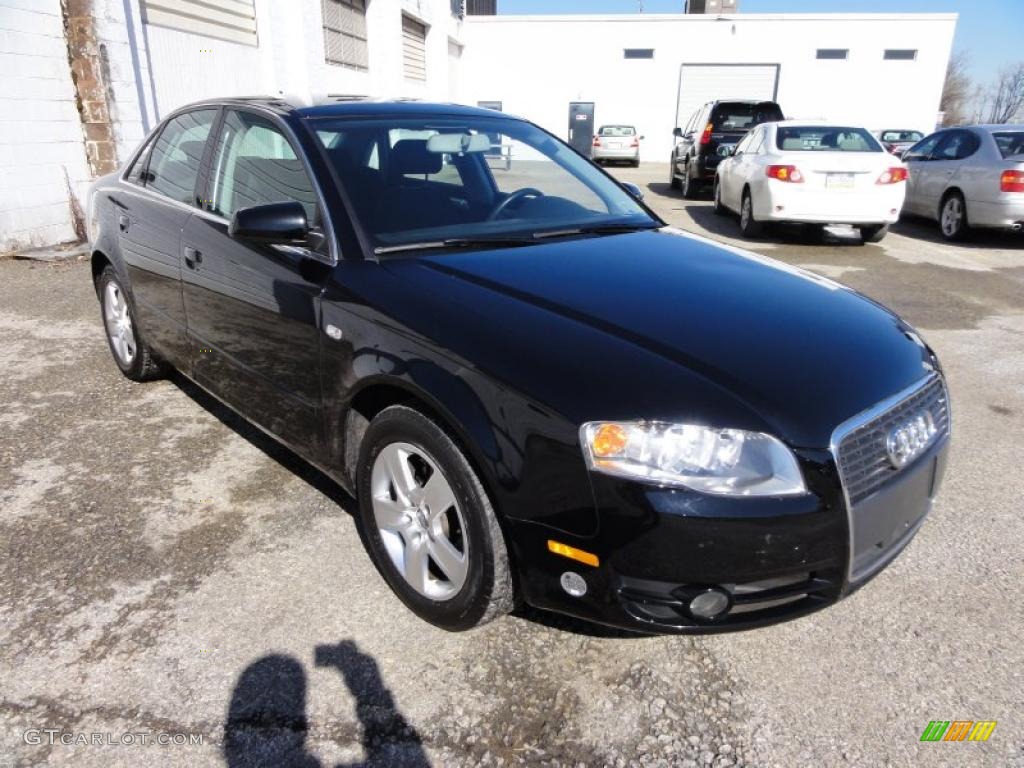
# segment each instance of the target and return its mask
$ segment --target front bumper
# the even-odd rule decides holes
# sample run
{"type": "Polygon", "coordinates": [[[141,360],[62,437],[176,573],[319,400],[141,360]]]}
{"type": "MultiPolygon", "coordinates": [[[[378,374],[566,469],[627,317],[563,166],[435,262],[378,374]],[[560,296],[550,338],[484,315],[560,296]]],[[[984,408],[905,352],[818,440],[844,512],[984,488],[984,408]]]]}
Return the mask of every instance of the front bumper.
{"type": "Polygon", "coordinates": [[[811,493],[798,497],[759,499],[720,498],[679,489],[660,488],[594,474],[592,478],[601,524],[593,537],[575,537],[537,522],[510,522],[519,562],[530,562],[520,572],[522,591],[527,603],[606,625],[647,633],[703,634],[749,629],[796,618],[833,604],[874,577],[907,546],[927,516],[945,468],[949,437],[944,437],[915,462],[868,497],[848,507],[835,461],[827,450],[797,452],[811,493]],[[731,597],[728,611],[713,620],[702,620],[688,612],[689,599],[708,588],[723,590],[731,597]],[[592,567],[549,552],[546,543],[551,539],[598,555],[599,565],[592,567]],[[587,584],[586,594],[572,598],[559,582],[566,571],[581,575],[587,584]]]}

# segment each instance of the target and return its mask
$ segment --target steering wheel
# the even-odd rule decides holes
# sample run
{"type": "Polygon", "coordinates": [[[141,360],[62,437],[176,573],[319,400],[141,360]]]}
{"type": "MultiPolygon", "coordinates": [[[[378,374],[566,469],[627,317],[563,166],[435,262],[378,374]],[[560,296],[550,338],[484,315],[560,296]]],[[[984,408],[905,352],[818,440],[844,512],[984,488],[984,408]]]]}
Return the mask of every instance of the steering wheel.
{"type": "Polygon", "coordinates": [[[488,215],[486,220],[491,221],[496,219],[513,204],[527,197],[533,197],[535,198],[543,196],[543,192],[531,187],[524,187],[513,192],[495,206],[488,215]]]}

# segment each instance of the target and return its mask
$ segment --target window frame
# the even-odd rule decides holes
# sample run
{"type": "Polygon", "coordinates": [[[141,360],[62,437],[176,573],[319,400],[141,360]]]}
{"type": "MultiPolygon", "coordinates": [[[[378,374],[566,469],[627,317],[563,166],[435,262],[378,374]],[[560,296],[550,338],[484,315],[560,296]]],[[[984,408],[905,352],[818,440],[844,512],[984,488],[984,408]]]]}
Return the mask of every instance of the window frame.
{"type": "Polygon", "coordinates": [[[321,27],[323,32],[324,50],[324,61],[329,66],[337,66],[368,73],[370,61],[368,33],[366,29],[367,0],[362,0],[362,14],[365,38],[341,28],[337,29],[327,26],[326,4],[335,3],[355,10],[353,0],[321,0],[321,27]],[[366,52],[365,65],[356,63],[352,61],[343,61],[330,58],[328,44],[328,33],[335,33],[341,36],[362,41],[366,52]]]}
{"type": "Polygon", "coordinates": [[[888,48],[883,50],[883,60],[888,61],[917,61],[918,49],[906,49],[888,48]],[[902,54],[910,54],[909,56],[902,54]]]}
{"type": "Polygon", "coordinates": [[[816,60],[839,61],[849,61],[850,48],[816,48],[816,60]],[[843,55],[832,55],[830,54],[838,54],[840,53],[843,55]]]}

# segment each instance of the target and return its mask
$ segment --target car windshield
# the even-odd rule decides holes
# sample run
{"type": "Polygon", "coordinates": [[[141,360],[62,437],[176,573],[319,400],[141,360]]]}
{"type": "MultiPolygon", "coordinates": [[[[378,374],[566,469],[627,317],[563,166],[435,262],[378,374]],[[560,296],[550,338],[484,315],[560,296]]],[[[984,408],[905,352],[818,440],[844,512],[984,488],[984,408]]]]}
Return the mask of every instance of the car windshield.
{"type": "Polygon", "coordinates": [[[782,120],[783,116],[778,106],[770,102],[764,103],[721,103],[714,108],[711,120],[713,131],[743,131],[765,122],[782,120]]]}
{"type": "Polygon", "coordinates": [[[599,130],[599,135],[603,137],[629,137],[635,135],[635,130],[633,126],[613,125],[606,126],[602,126],[599,130]]]}
{"type": "Polygon", "coordinates": [[[423,116],[415,118],[359,119],[319,118],[310,123],[343,184],[360,223],[379,253],[427,247],[446,247],[457,240],[461,244],[490,240],[523,240],[582,230],[645,228],[661,225],[631,196],[571,148],[528,122],[502,117],[423,116]]]}
{"type": "Polygon", "coordinates": [[[882,133],[881,140],[888,142],[915,142],[919,141],[923,138],[923,134],[918,131],[889,130],[882,133]]]}
{"type": "Polygon", "coordinates": [[[776,135],[776,145],[779,150],[788,151],[879,152],[883,151],[877,141],[864,128],[828,126],[779,126],[776,135]]]}
{"type": "Polygon", "coordinates": [[[1000,131],[992,134],[1002,157],[1005,159],[1013,156],[1024,155],[1024,131],[1000,131]]]}

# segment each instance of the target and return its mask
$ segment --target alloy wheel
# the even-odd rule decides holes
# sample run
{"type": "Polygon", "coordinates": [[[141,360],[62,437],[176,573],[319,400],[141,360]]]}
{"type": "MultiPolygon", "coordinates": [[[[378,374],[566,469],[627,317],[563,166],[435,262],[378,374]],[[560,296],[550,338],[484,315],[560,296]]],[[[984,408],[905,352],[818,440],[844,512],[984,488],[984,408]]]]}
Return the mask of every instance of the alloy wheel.
{"type": "Polygon", "coordinates": [[[126,298],[117,282],[108,282],[104,292],[104,317],[107,333],[113,350],[119,361],[125,366],[130,366],[136,355],[137,343],[126,298]]]}
{"type": "Polygon", "coordinates": [[[396,442],[385,445],[374,461],[371,474],[371,500],[374,516],[383,545],[395,569],[414,590],[425,597],[440,601],[455,597],[465,584],[469,567],[467,529],[464,516],[451,485],[437,463],[426,451],[409,443],[396,442]]]}
{"type": "Polygon", "coordinates": [[[941,225],[944,236],[951,237],[957,234],[962,226],[963,216],[963,204],[958,196],[953,195],[948,198],[943,207],[941,218],[941,225]]]}

